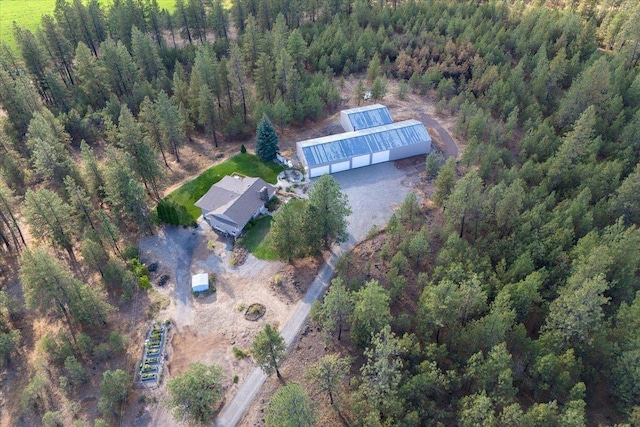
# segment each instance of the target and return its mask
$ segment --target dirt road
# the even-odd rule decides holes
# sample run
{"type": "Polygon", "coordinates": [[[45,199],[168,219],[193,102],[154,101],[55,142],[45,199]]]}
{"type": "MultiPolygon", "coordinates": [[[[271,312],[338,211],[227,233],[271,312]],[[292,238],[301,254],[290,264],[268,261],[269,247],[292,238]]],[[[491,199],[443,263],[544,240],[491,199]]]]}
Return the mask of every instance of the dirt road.
{"type": "Polygon", "coordinates": [[[419,116],[420,120],[428,127],[437,131],[441,141],[444,145],[444,157],[447,158],[452,157],[457,160],[459,151],[457,144],[447,130],[441,126],[439,122],[434,119],[430,114],[424,113],[420,113],[419,116]]]}
{"type": "MultiPolygon", "coordinates": [[[[280,332],[284,338],[287,348],[290,348],[307,318],[312,305],[324,292],[334,274],[335,265],[341,255],[351,249],[356,241],[350,240],[334,250],[324,265],[290,319],[283,327],[280,332]]],[[[236,426],[241,420],[267,378],[260,368],[255,368],[239,388],[232,401],[224,407],[223,412],[219,415],[215,424],[218,427],[227,427],[236,426]]]]}

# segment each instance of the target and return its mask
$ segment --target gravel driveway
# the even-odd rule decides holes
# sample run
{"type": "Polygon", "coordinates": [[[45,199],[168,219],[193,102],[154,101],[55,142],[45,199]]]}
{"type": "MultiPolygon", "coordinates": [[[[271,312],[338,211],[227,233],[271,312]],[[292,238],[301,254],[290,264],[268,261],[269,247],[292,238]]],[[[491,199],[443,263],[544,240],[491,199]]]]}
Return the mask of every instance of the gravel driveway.
{"type": "Polygon", "coordinates": [[[164,271],[171,275],[170,281],[176,283],[175,292],[172,296],[176,305],[176,316],[175,320],[176,326],[180,329],[193,323],[190,300],[191,288],[191,276],[190,267],[194,249],[198,240],[197,232],[192,228],[169,226],[160,227],[157,235],[141,239],[139,246],[141,261],[147,264],[158,261],[164,271]]]}

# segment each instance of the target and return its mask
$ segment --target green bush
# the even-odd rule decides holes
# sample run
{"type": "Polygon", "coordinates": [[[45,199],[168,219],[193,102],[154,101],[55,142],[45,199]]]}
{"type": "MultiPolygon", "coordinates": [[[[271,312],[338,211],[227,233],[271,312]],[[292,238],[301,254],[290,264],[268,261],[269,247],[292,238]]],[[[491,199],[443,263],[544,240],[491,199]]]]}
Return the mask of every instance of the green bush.
{"type": "Polygon", "coordinates": [[[234,346],[233,346],[232,350],[235,357],[240,360],[247,358],[249,355],[249,353],[248,352],[234,346]]]}
{"type": "Polygon", "coordinates": [[[238,375],[234,375],[233,378],[233,383],[236,384],[238,383],[239,379],[238,375]]]}
{"type": "Polygon", "coordinates": [[[244,144],[242,144],[240,150],[240,152],[244,154],[245,152],[246,154],[247,150],[244,144]]]}
{"type": "Polygon", "coordinates": [[[139,251],[137,247],[132,245],[130,245],[126,247],[122,253],[122,257],[126,260],[130,260],[139,256],[139,251]]]}
{"type": "Polygon", "coordinates": [[[138,285],[141,290],[147,290],[151,288],[151,283],[147,275],[144,275],[140,277],[138,281],[138,285]]]}
{"type": "Polygon", "coordinates": [[[184,225],[190,222],[188,213],[185,207],[172,201],[164,199],[157,204],[156,211],[159,222],[172,225],[184,225]]]}

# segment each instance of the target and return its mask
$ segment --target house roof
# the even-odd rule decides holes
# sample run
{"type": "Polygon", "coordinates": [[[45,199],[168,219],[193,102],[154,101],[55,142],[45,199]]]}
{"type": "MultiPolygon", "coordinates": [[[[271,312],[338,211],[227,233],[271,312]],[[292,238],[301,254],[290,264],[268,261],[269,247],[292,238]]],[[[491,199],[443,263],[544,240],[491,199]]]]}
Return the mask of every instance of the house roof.
{"type": "Polygon", "coordinates": [[[206,194],[201,197],[194,205],[204,210],[205,215],[219,215],[227,218],[234,222],[239,226],[244,226],[255,213],[264,203],[260,195],[260,190],[264,187],[266,187],[270,199],[275,191],[275,187],[260,178],[252,177],[246,177],[238,175],[224,176],[223,179],[213,185],[206,194]]]}
{"type": "Polygon", "coordinates": [[[312,139],[297,143],[304,155],[308,167],[326,164],[348,159],[355,156],[370,154],[387,150],[431,141],[431,137],[422,123],[416,120],[407,120],[386,125],[312,139]]]}
{"type": "Polygon", "coordinates": [[[347,115],[354,131],[374,127],[385,125],[393,123],[393,121],[387,107],[380,104],[374,104],[372,105],[343,110],[342,113],[347,115]]]}

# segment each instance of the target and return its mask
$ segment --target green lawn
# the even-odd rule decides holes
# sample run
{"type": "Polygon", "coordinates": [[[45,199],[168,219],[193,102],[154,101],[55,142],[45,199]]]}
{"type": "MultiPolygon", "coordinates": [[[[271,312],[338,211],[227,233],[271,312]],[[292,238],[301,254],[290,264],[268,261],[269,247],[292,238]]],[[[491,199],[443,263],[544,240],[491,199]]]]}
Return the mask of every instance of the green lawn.
{"type": "Polygon", "coordinates": [[[257,258],[264,260],[275,260],[279,259],[272,247],[269,231],[271,226],[272,218],[271,216],[266,216],[255,221],[252,227],[242,238],[242,245],[257,258]]]}
{"type": "Polygon", "coordinates": [[[241,153],[218,165],[211,167],[196,178],[186,183],[165,198],[168,202],[172,202],[185,207],[189,216],[188,220],[184,219],[180,222],[184,225],[188,225],[194,223],[201,214],[201,209],[197,207],[193,204],[204,195],[213,184],[221,180],[224,176],[229,175],[235,172],[246,176],[259,177],[270,183],[275,184],[277,180],[277,176],[284,168],[274,162],[267,164],[260,162],[256,155],[246,153],[241,153]]]}
{"type": "MultiPolygon", "coordinates": [[[[22,28],[28,29],[34,32],[39,26],[43,15],[48,14],[53,15],[55,7],[56,0],[0,0],[0,40],[6,43],[12,48],[16,48],[15,41],[13,35],[13,22],[15,21],[22,28]]],[[[175,4],[175,0],[158,0],[159,8],[173,11],[175,4]]],[[[99,0],[104,7],[108,6],[113,2],[110,0],[99,0]]]]}

